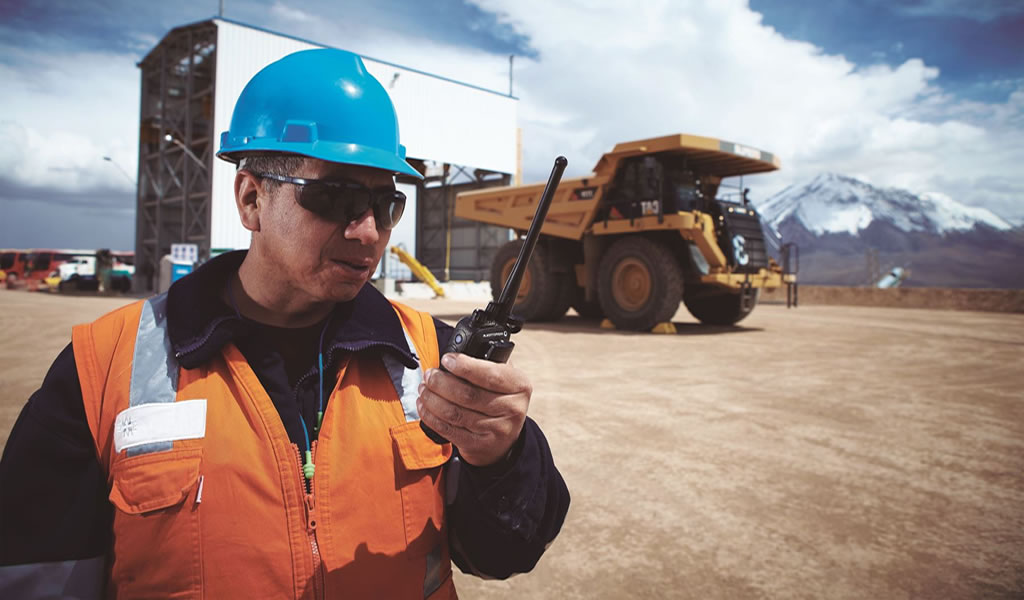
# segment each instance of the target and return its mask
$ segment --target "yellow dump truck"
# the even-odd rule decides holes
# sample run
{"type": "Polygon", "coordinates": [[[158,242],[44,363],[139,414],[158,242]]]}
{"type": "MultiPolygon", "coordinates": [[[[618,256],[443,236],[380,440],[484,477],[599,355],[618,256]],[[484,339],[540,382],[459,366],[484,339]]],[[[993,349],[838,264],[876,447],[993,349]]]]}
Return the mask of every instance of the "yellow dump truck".
{"type": "MultiPolygon", "coordinates": [[[[606,317],[618,329],[646,331],[670,321],[682,301],[693,316],[706,324],[731,325],[746,317],[756,305],[760,289],[796,284],[796,271],[778,263],[788,263],[789,248],[778,248],[787,258],[772,258],[766,248],[766,236],[759,215],[747,201],[745,188],[729,195],[721,184],[724,178],[773,171],[780,167],[780,160],[768,152],[713,138],[679,134],[617,144],[612,151],[603,155],[589,176],[562,180],[542,229],[542,234],[520,289],[515,312],[529,321],[558,320],[572,306],[584,317],[606,317]]],[[[545,184],[495,188],[462,193],[456,198],[455,215],[466,219],[512,228],[521,234],[527,230],[545,184]]],[[[523,243],[517,238],[498,250],[491,268],[491,291],[499,293],[523,243]]]]}

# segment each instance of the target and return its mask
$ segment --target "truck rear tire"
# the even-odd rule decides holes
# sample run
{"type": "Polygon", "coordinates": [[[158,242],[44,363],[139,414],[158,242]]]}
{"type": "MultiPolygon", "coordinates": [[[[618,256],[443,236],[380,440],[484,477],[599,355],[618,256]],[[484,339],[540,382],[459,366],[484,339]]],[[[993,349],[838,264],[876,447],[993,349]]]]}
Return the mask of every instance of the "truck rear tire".
{"type": "Polygon", "coordinates": [[[732,325],[739,322],[750,314],[756,305],[760,290],[756,288],[750,288],[745,292],[713,292],[697,289],[691,294],[684,295],[684,303],[691,314],[703,324],[725,326],[732,325]],[[746,302],[743,301],[746,294],[746,302]]]}
{"type": "Polygon", "coordinates": [[[663,245],[640,236],[628,236],[620,239],[611,246],[601,259],[598,276],[598,289],[600,305],[604,313],[619,330],[649,331],[659,323],[669,321],[678,310],[683,291],[683,281],[679,264],[672,252],[663,245]]]}
{"type": "MultiPolygon", "coordinates": [[[[529,321],[550,321],[560,319],[568,309],[572,298],[572,291],[566,284],[568,279],[567,274],[552,272],[550,268],[552,259],[547,247],[539,242],[534,251],[522,280],[513,313],[529,321]]],[[[523,239],[510,241],[499,249],[492,264],[490,280],[493,300],[497,300],[523,245],[523,239]]]]}

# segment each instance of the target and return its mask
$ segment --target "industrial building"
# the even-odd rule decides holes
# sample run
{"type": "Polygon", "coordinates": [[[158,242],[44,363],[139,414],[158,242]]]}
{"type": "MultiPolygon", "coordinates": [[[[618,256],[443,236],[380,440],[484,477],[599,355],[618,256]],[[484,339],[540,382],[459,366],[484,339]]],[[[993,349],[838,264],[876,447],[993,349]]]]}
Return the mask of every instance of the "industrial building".
{"type": "MultiPolygon", "coordinates": [[[[141,71],[141,91],[136,230],[136,291],[152,291],[160,259],[169,253],[172,244],[197,244],[200,262],[224,251],[248,247],[250,234],[239,223],[233,196],[234,166],[215,157],[221,132],[228,130],[234,104],[248,80],[266,65],[292,52],[326,46],[222,18],[214,18],[172,29],[138,64],[141,71]]],[[[409,198],[404,219],[393,232],[390,244],[402,246],[442,280],[487,279],[493,254],[510,237],[507,229],[456,219],[452,213],[455,194],[461,190],[511,183],[519,170],[520,158],[516,97],[363,56],[366,67],[388,91],[398,113],[401,138],[410,161],[427,179],[398,179],[398,186],[409,198]]],[[[389,252],[383,268],[393,277],[408,278],[409,272],[389,252]]]]}

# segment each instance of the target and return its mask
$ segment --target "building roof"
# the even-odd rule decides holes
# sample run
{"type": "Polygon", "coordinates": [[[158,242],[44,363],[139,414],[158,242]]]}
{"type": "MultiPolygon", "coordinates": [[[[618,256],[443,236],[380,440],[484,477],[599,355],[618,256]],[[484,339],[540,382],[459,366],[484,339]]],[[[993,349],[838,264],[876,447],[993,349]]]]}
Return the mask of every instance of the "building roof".
{"type": "MultiPolygon", "coordinates": [[[[216,25],[217,21],[221,21],[268,34],[326,48],[334,48],[348,51],[347,49],[339,48],[308,39],[279,32],[227,18],[215,17],[175,27],[166,33],[162,39],[141,59],[137,65],[144,63],[150,58],[163,40],[172,35],[194,28],[210,25],[216,25]]],[[[379,63],[399,68],[458,85],[505,97],[509,97],[519,100],[515,96],[443,76],[431,73],[392,62],[360,54],[361,57],[379,63]]]]}

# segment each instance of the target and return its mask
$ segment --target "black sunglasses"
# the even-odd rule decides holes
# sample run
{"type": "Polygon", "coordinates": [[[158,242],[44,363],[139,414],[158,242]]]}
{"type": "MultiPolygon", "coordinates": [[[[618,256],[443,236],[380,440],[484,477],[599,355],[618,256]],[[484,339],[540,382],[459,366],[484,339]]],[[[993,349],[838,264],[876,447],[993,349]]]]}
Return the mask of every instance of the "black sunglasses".
{"type": "Polygon", "coordinates": [[[256,177],[265,178],[295,185],[299,187],[297,199],[299,205],[323,219],[339,222],[349,223],[357,219],[372,208],[377,227],[386,230],[392,230],[403,214],[407,196],[403,192],[390,188],[372,189],[356,182],[345,180],[326,180],[297,178],[267,173],[253,173],[256,177]]]}

